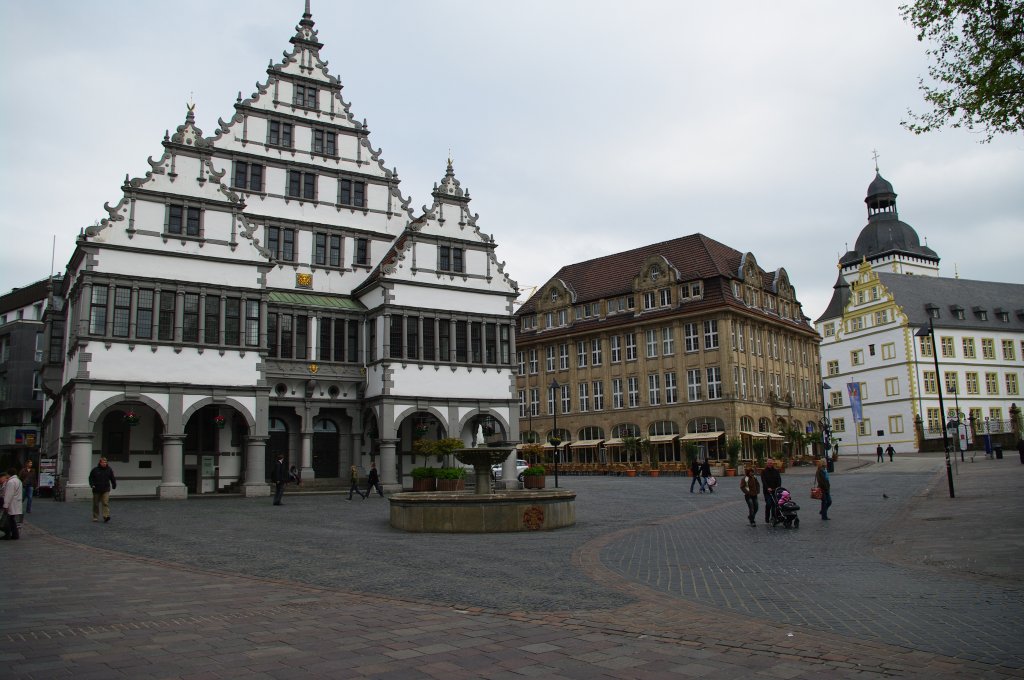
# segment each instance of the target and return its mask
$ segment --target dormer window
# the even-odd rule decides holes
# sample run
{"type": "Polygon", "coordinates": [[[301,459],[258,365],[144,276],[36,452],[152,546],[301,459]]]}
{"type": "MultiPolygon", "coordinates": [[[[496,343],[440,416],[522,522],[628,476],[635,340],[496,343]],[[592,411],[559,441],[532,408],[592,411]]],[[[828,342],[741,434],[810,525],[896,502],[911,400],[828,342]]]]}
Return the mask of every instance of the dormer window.
{"type": "Polygon", "coordinates": [[[986,310],[979,306],[976,306],[971,309],[975,315],[979,320],[984,321],[988,320],[987,314],[987,310],[986,310]]]}
{"type": "Polygon", "coordinates": [[[558,302],[560,297],[559,292],[553,288],[550,292],[550,302],[554,303],[558,302]]]}
{"type": "Polygon", "coordinates": [[[953,315],[955,319],[961,320],[965,320],[965,315],[963,307],[958,305],[951,305],[950,310],[953,315]]]}
{"type": "Polygon", "coordinates": [[[649,274],[650,280],[653,282],[657,282],[662,275],[662,271],[659,265],[655,264],[650,267],[649,274]]]}
{"type": "Polygon", "coordinates": [[[932,304],[928,304],[925,308],[927,313],[930,318],[935,319],[939,319],[940,315],[939,306],[932,304]]]}

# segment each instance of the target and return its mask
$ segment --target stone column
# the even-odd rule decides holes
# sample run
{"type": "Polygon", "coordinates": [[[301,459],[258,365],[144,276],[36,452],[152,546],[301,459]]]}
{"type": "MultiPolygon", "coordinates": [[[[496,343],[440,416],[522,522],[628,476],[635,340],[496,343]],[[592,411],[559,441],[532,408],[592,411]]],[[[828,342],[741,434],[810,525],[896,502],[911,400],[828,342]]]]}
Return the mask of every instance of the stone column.
{"type": "Polygon", "coordinates": [[[188,494],[187,488],[183,482],[183,443],[185,438],[184,434],[163,435],[163,453],[162,458],[163,470],[162,481],[158,488],[158,496],[159,500],[172,499],[180,500],[187,498],[188,494]]]}
{"type": "Polygon", "coordinates": [[[311,426],[310,422],[308,426],[304,421],[301,436],[301,475],[302,479],[315,479],[315,473],[312,467],[312,448],[313,432],[306,428],[311,426]]]}
{"type": "Polygon", "coordinates": [[[71,446],[70,467],[66,489],[66,500],[91,500],[92,492],[88,482],[89,474],[92,468],[92,451],[93,433],[71,433],[71,446]]]}
{"type": "Polygon", "coordinates": [[[401,483],[397,478],[396,469],[396,447],[399,440],[395,439],[380,439],[379,444],[381,461],[379,469],[382,485],[386,493],[394,493],[402,490],[401,483]]]}
{"type": "Polygon", "coordinates": [[[247,442],[245,466],[245,481],[242,487],[243,497],[261,497],[270,495],[270,487],[265,478],[265,450],[269,436],[250,436],[247,442]]]}

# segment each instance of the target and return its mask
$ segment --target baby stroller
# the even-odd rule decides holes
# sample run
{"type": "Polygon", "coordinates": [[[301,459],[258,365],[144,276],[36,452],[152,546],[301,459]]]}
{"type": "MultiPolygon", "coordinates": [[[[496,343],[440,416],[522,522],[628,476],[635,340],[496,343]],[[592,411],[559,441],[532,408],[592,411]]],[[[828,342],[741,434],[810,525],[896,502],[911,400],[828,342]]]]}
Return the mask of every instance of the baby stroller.
{"type": "Polygon", "coordinates": [[[786,489],[780,487],[774,491],[774,495],[775,503],[772,509],[771,518],[771,522],[772,526],[777,526],[780,522],[787,528],[791,527],[795,528],[799,528],[799,518],[798,516],[799,506],[792,498],[790,492],[786,489]]]}

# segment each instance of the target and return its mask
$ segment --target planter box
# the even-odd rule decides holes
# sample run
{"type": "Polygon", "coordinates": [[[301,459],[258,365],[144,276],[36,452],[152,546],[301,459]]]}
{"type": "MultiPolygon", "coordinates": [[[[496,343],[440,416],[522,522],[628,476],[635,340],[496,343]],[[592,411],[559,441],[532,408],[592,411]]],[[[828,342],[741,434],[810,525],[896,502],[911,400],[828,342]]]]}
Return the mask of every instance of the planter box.
{"type": "Polygon", "coordinates": [[[465,479],[436,479],[436,491],[463,491],[465,488],[465,479]]]}
{"type": "Polygon", "coordinates": [[[649,476],[654,477],[658,477],[660,474],[660,470],[656,469],[653,469],[649,471],[649,476]]]}
{"type": "Polygon", "coordinates": [[[523,479],[524,488],[529,489],[541,489],[545,488],[546,478],[544,475],[533,475],[525,476],[524,474],[523,479]]]}
{"type": "Polygon", "coordinates": [[[413,484],[412,491],[434,491],[436,488],[436,479],[432,478],[427,478],[425,479],[413,479],[413,484]]]}
{"type": "Polygon", "coordinates": [[[625,471],[627,476],[630,477],[635,477],[637,473],[638,472],[634,469],[629,469],[625,471]]]}

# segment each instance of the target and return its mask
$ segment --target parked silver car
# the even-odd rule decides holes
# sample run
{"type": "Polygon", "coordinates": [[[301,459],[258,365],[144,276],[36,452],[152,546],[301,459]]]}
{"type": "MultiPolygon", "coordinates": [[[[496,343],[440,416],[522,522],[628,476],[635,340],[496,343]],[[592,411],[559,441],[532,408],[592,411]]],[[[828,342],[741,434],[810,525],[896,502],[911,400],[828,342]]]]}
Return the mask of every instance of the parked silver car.
{"type": "MultiPolygon", "coordinates": [[[[524,459],[516,459],[516,477],[529,467],[529,465],[524,459]]],[[[492,466],[492,477],[494,480],[498,480],[502,478],[502,470],[503,464],[499,464],[492,466]]]]}

